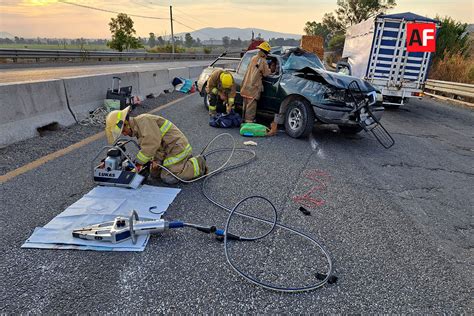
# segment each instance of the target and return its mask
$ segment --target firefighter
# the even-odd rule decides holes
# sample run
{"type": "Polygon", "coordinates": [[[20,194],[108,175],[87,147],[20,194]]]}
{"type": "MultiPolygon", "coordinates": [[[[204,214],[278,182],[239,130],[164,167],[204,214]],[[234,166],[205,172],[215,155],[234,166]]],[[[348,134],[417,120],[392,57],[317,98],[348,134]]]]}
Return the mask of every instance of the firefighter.
{"type": "Polygon", "coordinates": [[[141,148],[136,157],[135,163],[137,168],[136,172],[140,172],[144,165],[151,162],[151,177],[160,179],[167,184],[174,184],[179,181],[156,164],[162,165],[168,169],[174,174],[184,180],[191,180],[207,173],[207,168],[205,159],[201,156],[192,157],[192,149],[185,135],[170,121],[160,116],[148,114],[142,114],[135,117],[129,117],[130,106],[121,111],[118,110],[110,112],[106,118],[106,125],[105,130],[108,143],[112,144],[122,135],[137,138],[141,148]]]}
{"type": "Polygon", "coordinates": [[[219,69],[215,69],[212,73],[207,83],[206,91],[210,97],[209,115],[214,116],[218,113],[224,113],[229,114],[233,110],[236,93],[236,86],[232,74],[226,71],[219,69]]]}
{"type": "MultiPolygon", "coordinates": [[[[257,103],[263,90],[263,85],[262,78],[270,75],[271,71],[267,63],[266,57],[270,52],[271,48],[268,42],[264,42],[257,46],[259,50],[257,54],[250,61],[243,79],[240,93],[243,98],[243,102],[244,122],[247,123],[255,122],[257,107],[257,103]]],[[[271,125],[271,131],[266,135],[275,135],[277,131],[277,124],[274,120],[271,125]]]]}

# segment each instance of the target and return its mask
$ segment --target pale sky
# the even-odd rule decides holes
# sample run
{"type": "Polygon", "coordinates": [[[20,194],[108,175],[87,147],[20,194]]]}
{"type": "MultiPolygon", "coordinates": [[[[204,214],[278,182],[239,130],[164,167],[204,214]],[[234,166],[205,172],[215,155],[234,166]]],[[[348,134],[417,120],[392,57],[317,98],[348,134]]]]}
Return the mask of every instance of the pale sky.
{"type": "MultiPolygon", "coordinates": [[[[154,0],[66,0],[78,4],[132,14],[169,18],[169,5],[173,5],[175,19],[188,27],[175,23],[174,29],[175,33],[192,31],[189,27],[196,29],[207,27],[236,27],[243,28],[252,27],[287,33],[302,34],[305,22],[309,20],[320,22],[324,13],[331,12],[336,8],[336,0],[235,0],[179,0],[175,1],[154,0]]],[[[21,37],[78,38],[110,38],[108,23],[115,14],[82,8],[58,2],[58,0],[0,0],[0,32],[7,32],[21,37]]],[[[397,13],[409,11],[424,16],[434,17],[438,14],[442,16],[448,15],[463,22],[474,23],[474,0],[455,0],[451,1],[429,0],[397,0],[398,6],[388,13],[397,13]]],[[[155,20],[133,17],[138,36],[147,37],[150,31],[158,35],[170,35],[170,20],[155,20]]]]}

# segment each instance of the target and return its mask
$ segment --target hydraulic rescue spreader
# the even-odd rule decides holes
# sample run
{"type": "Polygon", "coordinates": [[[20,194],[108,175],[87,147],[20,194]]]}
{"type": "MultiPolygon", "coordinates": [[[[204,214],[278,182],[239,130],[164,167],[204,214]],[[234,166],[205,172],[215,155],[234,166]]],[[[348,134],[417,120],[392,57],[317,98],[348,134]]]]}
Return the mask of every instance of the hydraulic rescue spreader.
{"type": "MultiPolygon", "coordinates": [[[[140,221],[137,213],[134,209],[128,218],[121,216],[116,217],[114,221],[110,221],[92,225],[73,230],[73,237],[89,240],[104,241],[116,244],[131,239],[134,245],[137,241],[137,236],[160,233],[168,229],[188,227],[193,228],[205,233],[214,233],[219,240],[224,236],[224,230],[218,229],[214,226],[204,226],[178,221],[165,221],[164,219],[150,220],[144,220],[140,221]]],[[[236,235],[228,233],[226,238],[237,240],[241,238],[236,235]]]]}

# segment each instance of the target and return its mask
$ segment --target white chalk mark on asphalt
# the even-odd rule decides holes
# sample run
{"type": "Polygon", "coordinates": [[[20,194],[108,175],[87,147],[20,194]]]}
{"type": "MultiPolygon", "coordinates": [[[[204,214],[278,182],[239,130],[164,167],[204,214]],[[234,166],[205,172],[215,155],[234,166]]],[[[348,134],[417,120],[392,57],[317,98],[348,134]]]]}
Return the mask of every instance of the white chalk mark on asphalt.
{"type": "Polygon", "coordinates": [[[322,159],[325,159],[326,157],[320,145],[314,137],[313,133],[312,132],[309,136],[309,139],[310,145],[313,151],[315,151],[317,156],[322,159]]]}

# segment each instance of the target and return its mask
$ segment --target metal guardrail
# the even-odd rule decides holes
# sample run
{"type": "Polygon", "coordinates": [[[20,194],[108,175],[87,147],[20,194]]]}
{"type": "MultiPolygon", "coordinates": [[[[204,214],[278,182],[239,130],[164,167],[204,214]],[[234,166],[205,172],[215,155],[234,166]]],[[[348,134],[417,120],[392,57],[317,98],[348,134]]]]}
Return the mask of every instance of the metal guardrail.
{"type": "Polygon", "coordinates": [[[107,59],[118,58],[127,59],[131,58],[148,59],[201,59],[201,60],[217,58],[220,55],[214,54],[202,54],[180,53],[170,54],[172,53],[158,53],[136,52],[125,52],[103,51],[70,50],[51,50],[29,49],[0,49],[0,58],[10,58],[15,62],[19,59],[53,59],[68,58],[91,59],[107,59]]]}
{"type": "Polygon", "coordinates": [[[450,96],[457,96],[474,99],[474,85],[472,84],[461,83],[436,80],[427,80],[425,84],[425,90],[429,90],[434,92],[433,94],[427,93],[430,95],[437,96],[436,93],[444,94],[450,96]]]}

